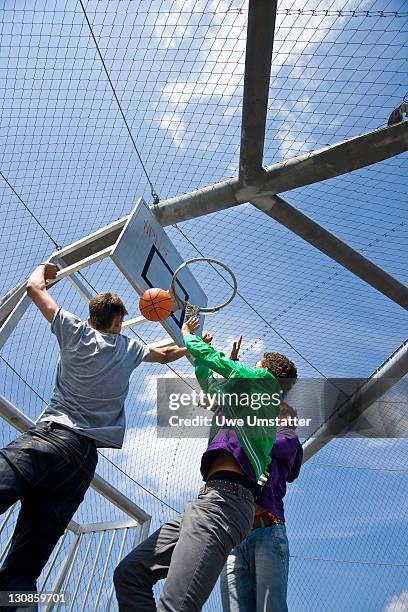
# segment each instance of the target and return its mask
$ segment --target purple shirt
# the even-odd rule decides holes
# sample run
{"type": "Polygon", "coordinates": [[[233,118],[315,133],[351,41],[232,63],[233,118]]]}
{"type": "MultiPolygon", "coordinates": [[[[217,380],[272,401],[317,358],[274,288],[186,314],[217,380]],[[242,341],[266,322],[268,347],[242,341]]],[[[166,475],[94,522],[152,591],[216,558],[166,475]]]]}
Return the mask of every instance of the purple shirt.
{"type": "MultiPolygon", "coordinates": [[[[283,498],[286,493],[286,482],[292,482],[298,477],[303,457],[303,450],[296,432],[288,427],[278,431],[275,442],[270,454],[272,459],[270,466],[270,474],[266,483],[263,487],[259,487],[260,494],[256,502],[280,519],[284,521],[284,509],[283,498]]],[[[202,457],[201,464],[201,472],[203,479],[207,479],[208,472],[214,459],[214,453],[221,451],[231,454],[246,476],[255,483],[254,471],[250,463],[240,445],[234,430],[225,428],[221,428],[209,445],[202,457]]]]}
{"type": "Polygon", "coordinates": [[[208,446],[202,457],[201,464],[201,473],[205,481],[207,478],[208,472],[214,459],[214,454],[218,451],[223,451],[231,454],[246,476],[252,481],[256,482],[254,471],[250,462],[240,445],[238,438],[234,430],[222,427],[221,427],[208,446]]]}
{"type": "Polygon", "coordinates": [[[298,437],[295,431],[289,428],[285,428],[278,431],[275,442],[271,452],[272,460],[270,466],[270,474],[266,483],[262,488],[257,503],[268,511],[275,515],[278,519],[285,520],[283,499],[286,493],[286,483],[294,481],[299,475],[303,457],[303,450],[298,437]]]}

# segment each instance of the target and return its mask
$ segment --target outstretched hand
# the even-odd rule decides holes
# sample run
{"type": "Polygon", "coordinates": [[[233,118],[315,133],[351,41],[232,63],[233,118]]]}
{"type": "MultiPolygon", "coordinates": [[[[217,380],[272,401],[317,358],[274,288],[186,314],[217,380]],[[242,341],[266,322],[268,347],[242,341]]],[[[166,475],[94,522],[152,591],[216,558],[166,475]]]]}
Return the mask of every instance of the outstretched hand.
{"type": "Polygon", "coordinates": [[[239,353],[243,336],[241,335],[238,340],[234,341],[233,344],[230,354],[230,359],[236,361],[239,357],[239,353]]]}
{"type": "Polygon", "coordinates": [[[204,332],[201,338],[205,343],[210,344],[212,343],[213,338],[213,334],[212,334],[209,332],[204,332]]]}
{"type": "Polygon", "coordinates": [[[200,326],[200,322],[198,318],[199,317],[194,316],[185,321],[181,329],[183,335],[191,334],[195,334],[195,333],[198,329],[200,326]]]}

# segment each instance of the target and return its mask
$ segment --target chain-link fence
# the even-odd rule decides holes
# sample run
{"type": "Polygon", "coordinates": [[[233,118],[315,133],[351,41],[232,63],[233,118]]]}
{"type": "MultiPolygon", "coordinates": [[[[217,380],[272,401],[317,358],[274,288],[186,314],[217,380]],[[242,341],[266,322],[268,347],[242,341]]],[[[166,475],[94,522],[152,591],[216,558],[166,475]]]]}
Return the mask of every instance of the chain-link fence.
{"type": "MultiPolygon", "coordinates": [[[[0,8],[1,57],[0,201],[2,210],[0,283],[3,295],[51,252],[129,213],[139,195],[151,203],[156,193],[163,200],[238,174],[247,13],[246,1],[91,0],[77,3],[9,0],[0,8]]],[[[166,228],[184,258],[203,254],[225,261],[237,275],[240,293],[228,309],[207,320],[218,346],[227,348],[238,332],[244,335],[241,359],[254,364],[261,353],[271,348],[288,354],[296,363],[302,377],[366,377],[405,339],[406,315],[402,309],[249,204],[166,228]]],[[[397,611],[407,604],[406,440],[341,439],[331,443],[308,463],[287,495],[287,519],[291,550],[289,609],[295,611],[397,611]]],[[[388,117],[408,92],[408,12],[405,0],[347,2],[290,0],[278,3],[265,146],[265,163],[272,164],[386,125],[388,117]]],[[[193,374],[188,362],[175,362],[171,367],[145,364],[133,375],[127,406],[128,429],[123,450],[102,450],[98,467],[99,473],[152,516],[152,530],[183,508],[200,486],[199,463],[205,440],[165,440],[156,438],[156,376],[193,374]]],[[[284,198],[403,282],[406,281],[407,223],[406,153],[361,170],[286,193],[284,198]]],[[[56,343],[39,314],[30,306],[0,354],[0,392],[32,419],[37,418],[50,397],[58,354],[56,343]]],[[[137,315],[137,296],[111,262],[102,261],[83,271],[83,280],[92,292],[111,289],[122,295],[131,315],[137,315]]],[[[92,492],[75,517],[81,523],[120,519],[113,506],[92,492]]],[[[86,304],[66,280],[53,289],[54,298],[68,310],[86,318],[86,304]]],[[[207,268],[199,271],[199,280],[214,299],[226,290],[224,281],[207,268]]],[[[147,324],[126,332],[150,343],[164,336],[160,326],[147,324]]],[[[0,442],[5,445],[15,433],[2,421],[0,442]]],[[[205,609],[221,609],[216,590],[205,609]]]]}

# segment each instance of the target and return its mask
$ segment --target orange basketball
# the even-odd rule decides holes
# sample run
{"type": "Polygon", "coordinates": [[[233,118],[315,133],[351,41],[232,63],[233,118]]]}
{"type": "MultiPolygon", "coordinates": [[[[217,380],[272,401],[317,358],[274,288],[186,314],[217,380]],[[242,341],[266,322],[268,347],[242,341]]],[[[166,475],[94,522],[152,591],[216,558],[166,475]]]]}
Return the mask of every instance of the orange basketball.
{"type": "Polygon", "coordinates": [[[139,308],[142,315],[150,321],[161,321],[167,318],[171,313],[173,309],[172,299],[168,291],[158,288],[152,288],[147,290],[146,290],[139,300],[139,308]]]}

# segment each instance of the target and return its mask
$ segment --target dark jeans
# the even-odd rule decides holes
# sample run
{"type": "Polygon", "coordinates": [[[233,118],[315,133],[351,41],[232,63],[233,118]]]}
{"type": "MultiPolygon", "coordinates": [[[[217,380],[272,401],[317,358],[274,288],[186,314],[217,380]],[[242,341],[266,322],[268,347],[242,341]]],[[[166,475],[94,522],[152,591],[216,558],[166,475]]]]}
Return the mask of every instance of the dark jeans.
{"type": "Polygon", "coordinates": [[[196,612],[202,609],[214,586],[231,550],[243,541],[251,528],[254,515],[254,503],[235,494],[221,492],[211,488],[209,482],[196,499],[188,504],[183,515],[176,517],[162,526],[121,561],[114,574],[114,581],[120,612],[180,612],[196,612]],[[153,585],[159,580],[167,577],[157,609],[153,594],[153,585]]]}
{"type": "MultiPolygon", "coordinates": [[[[0,450],[0,514],[4,512],[17,501],[22,501],[9,552],[0,570],[0,590],[29,591],[36,591],[36,581],[49,558],[51,553],[75,512],[82,501],[94,474],[98,458],[96,448],[93,441],[57,424],[45,422],[37,425],[20,436],[6,447],[0,450]]],[[[3,608],[9,612],[13,608],[3,608]]]]}

